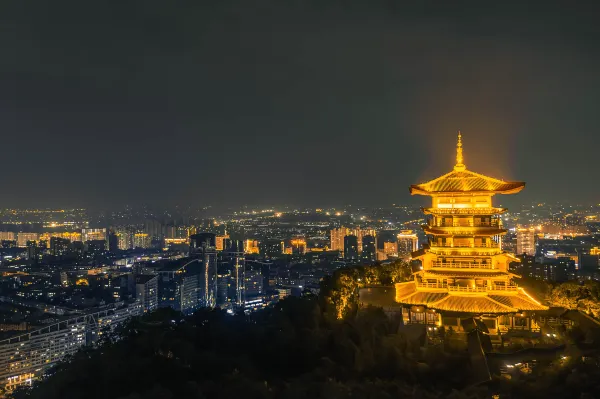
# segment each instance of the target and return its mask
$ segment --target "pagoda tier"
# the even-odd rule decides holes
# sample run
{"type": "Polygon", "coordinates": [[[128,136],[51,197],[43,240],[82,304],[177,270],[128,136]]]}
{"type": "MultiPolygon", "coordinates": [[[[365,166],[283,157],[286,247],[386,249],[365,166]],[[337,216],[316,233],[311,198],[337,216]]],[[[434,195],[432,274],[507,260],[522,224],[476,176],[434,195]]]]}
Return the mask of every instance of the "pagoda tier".
{"type": "Polygon", "coordinates": [[[423,209],[425,213],[431,215],[429,223],[422,227],[429,238],[429,243],[420,250],[412,254],[413,259],[422,260],[422,270],[413,274],[413,281],[396,285],[396,301],[402,304],[420,306],[443,311],[485,314],[510,313],[521,311],[547,310],[513,281],[518,276],[509,272],[509,264],[517,259],[502,249],[501,238],[506,233],[499,215],[507,210],[493,206],[492,197],[496,194],[513,194],[524,188],[524,182],[506,182],[468,171],[463,163],[461,136],[459,132],[457,151],[457,162],[452,172],[426,183],[411,186],[410,193],[432,196],[432,207],[423,209]]]}

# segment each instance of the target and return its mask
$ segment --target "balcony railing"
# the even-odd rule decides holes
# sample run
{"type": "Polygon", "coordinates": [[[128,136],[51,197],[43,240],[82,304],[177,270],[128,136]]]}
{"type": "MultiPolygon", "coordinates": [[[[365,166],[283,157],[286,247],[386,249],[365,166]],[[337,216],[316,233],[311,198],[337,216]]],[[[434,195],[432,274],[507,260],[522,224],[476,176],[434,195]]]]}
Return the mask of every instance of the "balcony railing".
{"type": "Polygon", "coordinates": [[[493,243],[495,244],[486,244],[477,246],[469,244],[450,244],[446,243],[442,244],[437,243],[433,243],[432,242],[431,247],[448,248],[472,248],[476,249],[495,248],[499,248],[499,244],[493,243]]]}
{"type": "Polygon", "coordinates": [[[448,291],[461,292],[478,292],[501,291],[514,291],[518,290],[518,286],[513,284],[505,286],[503,285],[481,286],[467,286],[449,285],[445,283],[436,283],[420,282],[416,282],[416,286],[420,288],[428,288],[447,289],[448,291]]]}
{"type": "Polygon", "coordinates": [[[470,269],[493,269],[492,264],[488,263],[479,263],[457,262],[432,262],[432,267],[437,268],[447,268],[470,269]]]}
{"type": "Polygon", "coordinates": [[[453,248],[442,248],[430,246],[430,252],[438,255],[449,256],[487,256],[492,255],[496,253],[501,250],[498,248],[484,248],[477,250],[465,251],[464,249],[460,250],[453,248]]]}
{"type": "Polygon", "coordinates": [[[425,208],[424,211],[433,214],[443,214],[441,215],[450,214],[463,214],[470,215],[468,214],[481,215],[488,215],[499,214],[504,212],[507,210],[504,208],[425,208]]]}
{"type": "Polygon", "coordinates": [[[444,222],[439,222],[435,223],[434,221],[430,221],[429,225],[432,227],[501,227],[502,225],[498,220],[494,220],[490,222],[466,221],[468,222],[454,222],[450,223],[444,222]]]}
{"type": "Polygon", "coordinates": [[[447,288],[448,286],[447,284],[443,283],[432,283],[422,282],[418,282],[416,283],[417,287],[426,288],[447,288]]]}
{"type": "Polygon", "coordinates": [[[477,292],[500,291],[514,291],[518,290],[518,286],[516,285],[501,286],[497,285],[489,286],[477,286],[473,287],[469,286],[465,286],[449,285],[447,287],[448,291],[471,292],[477,292]]]}

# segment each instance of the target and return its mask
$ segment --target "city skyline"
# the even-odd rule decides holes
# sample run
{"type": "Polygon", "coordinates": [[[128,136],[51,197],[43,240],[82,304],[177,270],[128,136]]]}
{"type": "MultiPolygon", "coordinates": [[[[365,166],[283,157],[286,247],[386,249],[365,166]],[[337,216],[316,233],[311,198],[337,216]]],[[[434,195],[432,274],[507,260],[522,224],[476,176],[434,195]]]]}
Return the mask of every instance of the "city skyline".
{"type": "Polygon", "coordinates": [[[527,9],[519,3],[481,4],[475,2],[403,4],[371,2],[265,2],[261,8],[239,1],[183,7],[164,3],[88,4],[68,0],[60,3],[37,2],[39,6],[8,4],[0,17],[9,31],[1,38],[8,55],[0,66],[2,86],[0,117],[5,163],[10,166],[0,207],[96,207],[146,203],[160,208],[183,204],[235,206],[242,204],[287,203],[298,207],[350,203],[377,205],[397,203],[421,204],[409,196],[406,187],[413,182],[424,182],[453,164],[452,144],[458,129],[464,134],[467,166],[495,178],[510,180],[517,177],[528,182],[528,189],[514,201],[557,200],[596,203],[599,191],[592,183],[596,171],[590,164],[599,143],[594,105],[600,97],[599,59],[596,49],[600,33],[594,17],[599,5],[590,2],[565,11],[557,1],[527,9]]]}

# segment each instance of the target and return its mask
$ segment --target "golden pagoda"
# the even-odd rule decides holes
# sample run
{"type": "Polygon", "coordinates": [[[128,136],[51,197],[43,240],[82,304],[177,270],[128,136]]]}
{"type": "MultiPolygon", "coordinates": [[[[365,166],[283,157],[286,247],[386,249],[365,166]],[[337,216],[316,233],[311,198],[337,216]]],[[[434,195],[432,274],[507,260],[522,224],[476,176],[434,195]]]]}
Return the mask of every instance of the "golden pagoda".
{"type": "Polygon", "coordinates": [[[489,177],[467,170],[463,160],[462,135],[458,132],[456,164],[451,172],[428,182],[409,187],[411,194],[432,196],[432,207],[423,209],[424,213],[431,216],[427,225],[422,226],[430,241],[420,250],[412,253],[412,258],[422,261],[422,270],[414,273],[412,281],[396,285],[396,301],[403,305],[403,319],[409,323],[420,323],[451,327],[460,332],[462,319],[475,317],[483,322],[491,334],[514,329],[536,330],[537,326],[530,316],[532,312],[547,309],[513,281],[518,276],[509,272],[509,262],[518,261],[511,253],[503,251],[501,238],[505,233],[500,216],[506,209],[493,207],[492,198],[495,194],[513,194],[523,190],[525,182],[507,182],[489,177]]]}

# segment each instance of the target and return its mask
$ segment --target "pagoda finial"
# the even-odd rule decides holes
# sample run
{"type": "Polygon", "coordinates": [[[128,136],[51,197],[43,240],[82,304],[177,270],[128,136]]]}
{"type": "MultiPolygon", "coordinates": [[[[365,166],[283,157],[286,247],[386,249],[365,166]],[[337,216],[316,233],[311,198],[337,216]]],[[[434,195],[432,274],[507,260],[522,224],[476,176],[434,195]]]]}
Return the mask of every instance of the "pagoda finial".
{"type": "Polygon", "coordinates": [[[454,170],[458,171],[462,171],[466,169],[466,167],[463,162],[463,153],[462,136],[460,131],[458,131],[458,138],[456,152],[457,150],[456,160],[456,164],[454,168],[454,170]]]}

